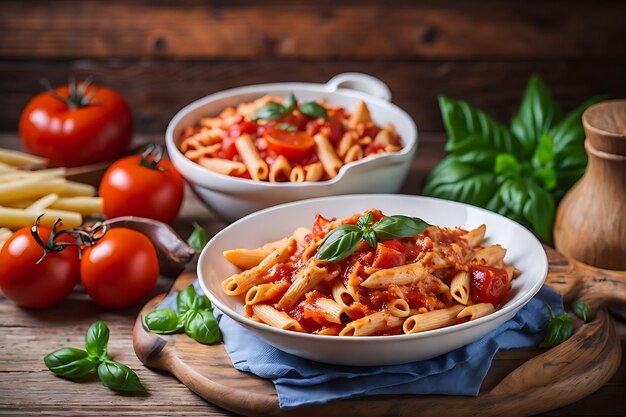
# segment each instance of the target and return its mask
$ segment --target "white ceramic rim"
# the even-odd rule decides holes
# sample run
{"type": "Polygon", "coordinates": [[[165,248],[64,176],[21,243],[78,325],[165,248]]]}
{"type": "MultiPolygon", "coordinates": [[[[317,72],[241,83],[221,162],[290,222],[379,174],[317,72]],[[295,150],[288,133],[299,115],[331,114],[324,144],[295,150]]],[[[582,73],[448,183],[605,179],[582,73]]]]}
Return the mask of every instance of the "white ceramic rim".
{"type": "Polygon", "coordinates": [[[414,121],[409,114],[399,107],[389,101],[390,97],[389,90],[383,82],[366,74],[354,73],[343,73],[335,76],[325,84],[293,82],[260,84],[233,88],[214,93],[199,99],[187,105],[177,112],[168,125],[166,132],[166,147],[171,157],[175,154],[177,162],[182,164],[199,175],[205,175],[210,180],[221,181],[224,187],[230,185],[238,187],[251,185],[270,188],[315,188],[328,186],[341,181],[348,171],[355,167],[375,161],[387,160],[392,162],[397,159],[402,161],[408,154],[412,156],[416,149],[418,141],[418,131],[414,121]],[[406,120],[409,131],[408,137],[400,137],[404,147],[398,152],[379,154],[343,165],[336,176],[330,180],[304,183],[254,181],[249,179],[235,177],[217,173],[203,167],[186,158],[177,146],[177,138],[174,138],[174,131],[179,123],[187,114],[212,102],[240,94],[259,93],[260,97],[264,92],[281,89],[318,91],[322,94],[332,95],[337,94],[360,99],[367,103],[371,102],[397,113],[406,120]],[[349,81],[350,78],[370,84],[373,88],[382,89],[381,97],[377,97],[358,90],[340,87],[342,82],[349,81]]]}
{"type": "MultiPolygon", "coordinates": [[[[390,335],[384,336],[353,336],[349,337],[303,333],[280,329],[247,318],[226,306],[208,290],[202,278],[202,265],[207,261],[209,244],[207,244],[199,257],[197,264],[197,271],[200,286],[215,307],[231,318],[245,326],[251,327],[263,332],[268,332],[283,336],[288,335],[305,341],[310,340],[316,340],[341,341],[345,343],[363,343],[367,341],[371,343],[381,343],[404,340],[417,340],[437,335],[449,333],[478,326],[483,323],[511,313],[516,310],[520,309],[534,297],[543,285],[548,271],[548,262],[545,250],[540,250],[544,258],[536,260],[543,266],[541,274],[542,276],[529,291],[512,304],[506,305],[492,314],[470,321],[450,326],[413,334],[390,335]]],[[[227,233],[229,229],[251,217],[256,216],[261,217],[265,212],[330,200],[338,201],[360,198],[384,198],[392,196],[403,198],[413,199],[417,202],[424,201],[446,202],[453,206],[458,206],[474,210],[498,217],[524,230],[536,244],[541,246],[539,240],[527,229],[515,222],[497,213],[478,207],[458,202],[429,197],[399,194],[351,194],[302,200],[286,203],[271,207],[252,213],[229,225],[214,236],[211,240],[216,239],[221,235],[227,233]]]]}

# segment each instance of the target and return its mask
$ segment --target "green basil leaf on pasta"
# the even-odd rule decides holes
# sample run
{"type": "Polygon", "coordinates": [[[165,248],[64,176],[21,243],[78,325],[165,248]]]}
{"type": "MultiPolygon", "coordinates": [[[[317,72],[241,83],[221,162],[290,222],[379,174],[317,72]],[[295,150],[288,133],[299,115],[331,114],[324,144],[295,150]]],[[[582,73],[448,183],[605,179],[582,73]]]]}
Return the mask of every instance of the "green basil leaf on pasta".
{"type": "Polygon", "coordinates": [[[306,115],[314,117],[327,119],[328,117],[326,109],[322,106],[316,102],[313,101],[302,104],[299,108],[300,112],[306,115]]]}
{"type": "Polygon", "coordinates": [[[252,120],[266,119],[273,120],[279,119],[281,117],[286,113],[286,108],[282,105],[274,102],[270,102],[263,106],[253,115],[252,120]]]}
{"type": "Polygon", "coordinates": [[[316,256],[317,259],[332,262],[336,262],[346,258],[356,250],[362,238],[362,232],[358,226],[350,225],[340,225],[334,229],[327,235],[318,249],[316,256]]]}
{"type": "Polygon", "coordinates": [[[432,225],[419,218],[400,215],[394,215],[392,216],[385,216],[372,227],[377,239],[380,241],[396,239],[414,236],[424,231],[426,228],[432,225]]]}

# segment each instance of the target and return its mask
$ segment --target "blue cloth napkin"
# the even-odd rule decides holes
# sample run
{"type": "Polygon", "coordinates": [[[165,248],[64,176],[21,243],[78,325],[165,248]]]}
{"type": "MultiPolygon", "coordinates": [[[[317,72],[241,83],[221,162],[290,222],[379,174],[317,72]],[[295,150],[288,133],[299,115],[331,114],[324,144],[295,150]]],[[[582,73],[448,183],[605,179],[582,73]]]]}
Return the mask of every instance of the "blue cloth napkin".
{"type": "MultiPolygon", "coordinates": [[[[332,400],[383,394],[417,394],[478,395],[482,382],[490,367],[493,358],[498,350],[537,346],[543,338],[541,331],[549,319],[545,305],[549,304],[556,314],[563,312],[562,297],[553,290],[545,286],[513,318],[477,341],[448,353],[429,360],[397,365],[374,367],[355,367],[331,365],[300,358],[281,351],[269,345],[216,309],[215,311],[226,349],[236,369],[254,374],[260,377],[271,379],[275,386],[281,408],[293,408],[305,405],[321,404],[332,400]]],[[[161,303],[160,307],[175,308],[175,298],[168,298],[161,303]]],[[[201,292],[196,282],[196,291],[201,292]]]]}

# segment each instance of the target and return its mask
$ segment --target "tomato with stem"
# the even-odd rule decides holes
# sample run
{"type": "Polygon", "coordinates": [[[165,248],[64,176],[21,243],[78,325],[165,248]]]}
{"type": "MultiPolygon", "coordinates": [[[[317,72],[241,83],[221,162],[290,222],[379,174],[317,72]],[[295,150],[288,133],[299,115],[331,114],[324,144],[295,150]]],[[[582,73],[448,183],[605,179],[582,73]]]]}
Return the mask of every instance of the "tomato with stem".
{"type": "Polygon", "coordinates": [[[109,88],[93,85],[89,79],[79,83],[71,80],[67,85],[54,89],[48,84],[48,91],[40,94],[31,99],[23,111],[19,123],[19,132],[23,146],[28,152],[47,158],[50,166],[79,166],[120,157],[125,153],[131,141],[133,122],[130,108],[121,95],[109,88]]]}
{"type": "Polygon", "coordinates": [[[109,218],[124,216],[135,216],[149,218],[170,224],[175,218],[181,206],[184,194],[184,180],[170,161],[162,155],[163,149],[157,145],[149,145],[141,155],[132,155],[121,159],[110,166],[105,173],[100,184],[99,193],[103,200],[103,212],[109,218]]]}
{"type": "Polygon", "coordinates": [[[80,264],[80,279],[85,290],[96,303],[106,308],[124,308],[132,306],[141,301],[154,289],[159,272],[158,260],[155,248],[146,236],[136,231],[125,228],[113,228],[108,230],[100,237],[96,239],[94,245],[85,249],[80,264]]]}
{"type": "Polygon", "coordinates": [[[79,278],[79,254],[74,237],[66,233],[57,231],[58,219],[52,229],[40,225],[38,220],[34,228],[25,227],[15,232],[5,243],[0,251],[0,288],[6,297],[21,306],[31,308],[42,308],[51,307],[59,303],[67,297],[72,291],[79,278]]]}

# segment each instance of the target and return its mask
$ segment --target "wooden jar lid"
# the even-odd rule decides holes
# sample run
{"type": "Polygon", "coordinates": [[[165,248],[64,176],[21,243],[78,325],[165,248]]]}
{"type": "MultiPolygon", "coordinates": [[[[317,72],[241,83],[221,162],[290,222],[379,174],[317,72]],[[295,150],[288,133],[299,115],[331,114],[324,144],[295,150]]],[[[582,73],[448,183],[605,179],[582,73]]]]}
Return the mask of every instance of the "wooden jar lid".
{"type": "Polygon", "coordinates": [[[626,100],[612,100],[596,104],[588,108],[584,113],[582,117],[583,124],[587,136],[588,146],[595,150],[602,152],[619,156],[626,156],[626,100]]]}

